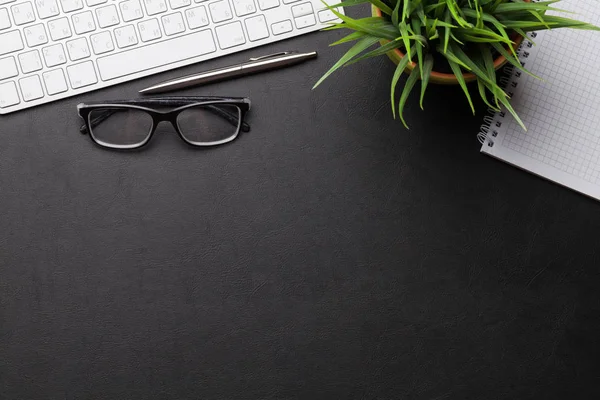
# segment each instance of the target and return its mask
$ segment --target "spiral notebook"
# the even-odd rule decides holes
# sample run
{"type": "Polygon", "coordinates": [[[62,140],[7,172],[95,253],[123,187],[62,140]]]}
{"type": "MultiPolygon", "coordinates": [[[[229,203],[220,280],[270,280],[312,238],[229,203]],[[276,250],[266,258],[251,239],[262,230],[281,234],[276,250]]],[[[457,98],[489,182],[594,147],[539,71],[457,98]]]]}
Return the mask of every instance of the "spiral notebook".
{"type": "MultiPolygon", "coordinates": [[[[511,97],[511,103],[529,130],[524,131],[514,120],[510,114],[504,111],[486,116],[479,137],[482,144],[482,152],[559,184],[600,200],[600,32],[565,29],[559,29],[554,31],[542,31],[530,34],[532,41],[524,41],[519,50],[519,56],[526,68],[545,81],[540,81],[515,69],[509,70],[501,82],[511,97]]],[[[576,14],[558,14],[600,26],[600,5],[597,0],[564,0],[555,5],[560,8],[576,14]]]]}

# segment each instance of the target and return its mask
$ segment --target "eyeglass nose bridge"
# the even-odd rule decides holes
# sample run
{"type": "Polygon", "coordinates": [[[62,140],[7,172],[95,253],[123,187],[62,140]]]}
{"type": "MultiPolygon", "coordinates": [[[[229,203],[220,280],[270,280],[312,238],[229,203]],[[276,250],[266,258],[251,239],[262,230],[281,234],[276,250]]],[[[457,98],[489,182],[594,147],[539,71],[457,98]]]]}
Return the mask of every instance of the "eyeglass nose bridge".
{"type": "MultiPolygon", "coordinates": [[[[151,134],[157,133],[156,132],[161,124],[162,123],[164,123],[171,126],[173,130],[173,133],[179,134],[179,128],[177,124],[176,120],[172,120],[164,118],[153,118],[153,124],[151,134]]],[[[158,133],[162,133],[167,130],[163,128],[163,130],[158,133]]]]}
{"type": "Polygon", "coordinates": [[[152,133],[154,133],[160,124],[163,122],[169,123],[172,126],[176,133],[179,133],[179,128],[177,124],[177,120],[178,112],[176,111],[154,111],[151,115],[153,122],[153,126],[152,133]]]}

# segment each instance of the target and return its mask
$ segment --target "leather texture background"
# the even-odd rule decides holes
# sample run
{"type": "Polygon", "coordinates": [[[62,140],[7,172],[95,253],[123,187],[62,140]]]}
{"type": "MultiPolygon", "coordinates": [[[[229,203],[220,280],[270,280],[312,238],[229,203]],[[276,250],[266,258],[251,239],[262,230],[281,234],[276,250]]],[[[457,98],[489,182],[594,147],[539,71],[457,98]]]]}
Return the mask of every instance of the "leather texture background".
{"type": "Polygon", "coordinates": [[[390,116],[389,83],[394,67],[383,57],[345,68],[313,92],[310,88],[347,48],[327,46],[344,33],[327,31],[298,38],[0,118],[0,399],[550,399],[599,397],[600,322],[600,203],[480,154],[476,137],[484,108],[473,118],[458,88],[431,87],[422,113],[414,96],[407,105],[408,132],[390,116]],[[290,49],[320,51],[318,60],[287,69],[186,91],[179,94],[249,96],[254,103],[248,119],[253,130],[229,145],[203,151],[187,147],[167,125],[144,152],[124,153],[101,150],[79,132],[75,104],[85,100],[136,98],[136,91],[160,80],[265,54],[290,49]]]}

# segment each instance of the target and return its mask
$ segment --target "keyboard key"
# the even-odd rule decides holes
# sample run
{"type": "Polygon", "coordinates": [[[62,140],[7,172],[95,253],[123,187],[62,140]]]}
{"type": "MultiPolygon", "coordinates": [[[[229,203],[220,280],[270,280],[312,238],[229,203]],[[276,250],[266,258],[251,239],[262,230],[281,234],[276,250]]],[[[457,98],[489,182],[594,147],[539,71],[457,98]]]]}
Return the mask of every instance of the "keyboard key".
{"type": "Polygon", "coordinates": [[[96,28],[93,15],[91,11],[88,11],[73,15],[72,19],[75,32],[79,35],[90,32],[95,30],[96,28]]]}
{"type": "Polygon", "coordinates": [[[14,52],[23,49],[24,47],[21,37],[20,31],[12,31],[6,33],[0,34],[0,56],[6,54],[14,52]]]}
{"type": "Polygon", "coordinates": [[[120,22],[116,6],[112,5],[107,6],[96,9],[96,14],[100,28],[105,28],[116,25],[120,22]]]}
{"type": "Polygon", "coordinates": [[[40,78],[36,75],[31,76],[27,77],[20,80],[19,83],[20,88],[23,99],[27,102],[39,99],[45,96],[41,85],[40,78]]]}
{"type": "Polygon", "coordinates": [[[44,19],[59,15],[59,8],[56,0],[35,0],[34,3],[37,9],[38,13],[40,19],[44,19]]]}
{"type": "Polygon", "coordinates": [[[258,4],[261,10],[266,10],[277,7],[280,5],[279,0],[258,0],[258,4]]]}
{"type": "Polygon", "coordinates": [[[279,35],[292,31],[293,28],[290,20],[286,20],[284,21],[278,22],[271,25],[271,29],[274,35],[279,35]]]}
{"type": "Polygon", "coordinates": [[[63,46],[63,45],[59,43],[43,48],[42,53],[46,64],[48,67],[52,67],[66,63],[67,61],[63,46]]]}
{"type": "Polygon", "coordinates": [[[57,41],[66,38],[71,37],[72,34],[70,24],[68,18],[64,17],[56,20],[51,21],[48,23],[48,27],[51,39],[54,41],[57,41]]]}
{"type": "Polygon", "coordinates": [[[91,54],[85,37],[80,37],[82,38],[75,39],[67,42],[66,44],[70,59],[74,61],[80,60],[89,57],[91,54]]]}
{"type": "Polygon", "coordinates": [[[29,47],[34,47],[48,42],[48,38],[47,35],[46,30],[43,24],[33,25],[28,27],[24,29],[24,33],[26,41],[29,47]]]}
{"type": "Polygon", "coordinates": [[[232,47],[238,46],[246,43],[244,34],[241,23],[238,21],[217,27],[215,30],[219,45],[222,49],[226,49],[232,47]]]}
{"type": "Polygon", "coordinates": [[[258,16],[249,18],[245,20],[246,30],[250,41],[255,41],[269,37],[269,34],[266,21],[263,15],[258,16]]]}
{"type": "Polygon", "coordinates": [[[90,7],[91,7],[103,4],[107,2],[109,0],[86,0],[86,4],[90,7]]]}
{"type": "Polygon", "coordinates": [[[296,5],[292,7],[292,15],[297,18],[298,17],[304,16],[309,14],[313,14],[313,8],[311,3],[301,3],[303,4],[296,5]]]}
{"type": "Polygon", "coordinates": [[[0,8],[0,30],[4,30],[9,28],[11,27],[11,23],[8,11],[6,8],[2,8],[1,10],[0,8]]]}
{"type": "Polygon", "coordinates": [[[130,0],[119,3],[119,4],[124,22],[128,22],[142,18],[144,16],[139,0],[130,0]]]}
{"type": "Polygon", "coordinates": [[[286,4],[290,4],[301,0],[283,0],[283,3],[286,4]]]}
{"type": "Polygon", "coordinates": [[[128,25],[114,30],[117,46],[120,48],[124,48],[132,46],[138,44],[137,34],[133,25],[128,25]]]}
{"type": "Polygon", "coordinates": [[[301,17],[295,18],[295,23],[297,28],[300,29],[306,28],[310,26],[312,26],[316,24],[316,19],[314,15],[313,14],[309,14],[301,17]]]}
{"type": "Polygon", "coordinates": [[[6,108],[20,103],[20,99],[18,93],[15,83],[11,81],[12,82],[8,82],[0,84],[0,108],[6,108]]]}
{"type": "Polygon", "coordinates": [[[243,16],[251,14],[255,12],[256,12],[256,7],[254,1],[255,0],[233,0],[234,8],[237,16],[243,16]]]}
{"type": "Polygon", "coordinates": [[[9,3],[17,1],[15,0],[0,0],[0,5],[8,4],[9,3]]]}
{"type": "Polygon", "coordinates": [[[46,88],[47,93],[50,95],[54,95],[66,92],[68,88],[64,74],[61,69],[55,70],[43,73],[43,78],[46,88]]]}
{"type": "Polygon", "coordinates": [[[232,18],[232,13],[231,9],[227,0],[222,0],[209,4],[209,8],[212,19],[216,23],[222,22],[228,20],[232,18]]]}
{"type": "Polygon", "coordinates": [[[19,63],[24,74],[32,72],[41,70],[43,67],[42,61],[39,54],[38,50],[35,50],[19,54],[18,59],[19,59],[19,63]]]}
{"type": "Polygon", "coordinates": [[[17,76],[19,74],[16,63],[14,57],[8,57],[6,58],[0,59],[0,80],[2,80],[13,77],[17,76]]]}
{"type": "Polygon", "coordinates": [[[337,16],[330,10],[321,10],[323,11],[319,11],[318,16],[321,23],[332,21],[337,19],[337,16]]]}
{"type": "Polygon", "coordinates": [[[133,74],[150,69],[168,65],[172,63],[197,57],[214,52],[216,49],[212,34],[210,30],[201,31],[145,46],[114,54],[97,60],[100,77],[105,81],[133,74]],[[177,53],[172,49],[178,49],[177,53]],[[157,58],[157,54],[162,55],[157,58]]]}
{"type": "Polygon", "coordinates": [[[80,10],[82,9],[84,5],[82,0],[60,0],[61,5],[64,12],[67,13],[75,11],[80,10]]]}
{"type": "Polygon", "coordinates": [[[157,19],[153,19],[148,21],[140,22],[138,26],[140,33],[141,40],[144,42],[155,40],[161,38],[162,36],[159,24],[157,19]]]}
{"type": "Polygon", "coordinates": [[[178,12],[173,14],[167,15],[162,17],[162,22],[165,33],[168,37],[185,31],[185,25],[182,14],[178,12]]]}
{"type": "Polygon", "coordinates": [[[208,25],[209,23],[208,15],[204,6],[200,6],[193,8],[186,10],[186,18],[190,29],[196,29],[208,25]]]}
{"type": "Polygon", "coordinates": [[[149,16],[155,15],[167,11],[167,5],[165,1],[163,0],[143,0],[144,5],[149,16]]]}
{"type": "Polygon", "coordinates": [[[110,32],[105,31],[98,34],[92,35],[91,34],[90,39],[94,53],[94,54],[98,55],[106,53],[114,50],[114,44],[110,32]]]}
{"type": "Polygon", "coordinates": [[[185,7],[190,5],[192,1],[188,0],[169,0],[169,3],[172,9],[176,9],[185,7]]]}
{"type": "Polygon", "coordinates": [[[94,66],[91,61],[87,61],[82,63],[67,67],[67,73],[72,88],[76,89],[80,88],[94,84],[98,82],[94,66]]]}
{"type": "Polygon", "coordinates": [[[32,4],[29,2],[25,2],[27,3],[22,3],[12,6],[11,9],[14,21],[16,25],[21,25],[35,21],[35,15],[32,4]]]}

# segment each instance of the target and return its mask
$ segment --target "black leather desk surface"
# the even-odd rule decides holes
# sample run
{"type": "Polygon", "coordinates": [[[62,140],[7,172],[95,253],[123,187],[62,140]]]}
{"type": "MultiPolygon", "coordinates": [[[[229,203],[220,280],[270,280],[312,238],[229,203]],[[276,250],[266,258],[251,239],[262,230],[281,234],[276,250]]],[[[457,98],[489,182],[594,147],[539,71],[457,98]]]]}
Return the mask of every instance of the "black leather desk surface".
{"type": "Polygon", "coordinates": [[[347,68],[313,92],[311,86],[345,49],[326,47],[342,33],[317,33],[206,63],[206,68],[280,50],[319,50],[319,59],[300,66],[189,91],[193,94],[242,95],[251,97],[254,106],[248,118],[253,130],[231,145],[201,152],[187,147],[166,129],[146,151],[128,154],[103,151],[77,132],[76,103],[89,99],[134,98],[137,90],[160,79],[199,70],[191,67],[0,118],[0,399],[500,399],[595,398],[599,395],[600,259],[600,204],[480,154],[475,136],[482,116],[472,117],[458,89],[432,87],[422,113],[414,97],[407,108],[410,132],[391,118],[388,89],[393,67],[385,57],[347,68]]]}

